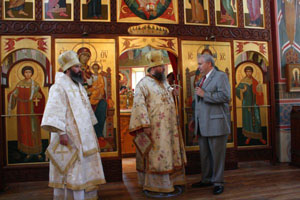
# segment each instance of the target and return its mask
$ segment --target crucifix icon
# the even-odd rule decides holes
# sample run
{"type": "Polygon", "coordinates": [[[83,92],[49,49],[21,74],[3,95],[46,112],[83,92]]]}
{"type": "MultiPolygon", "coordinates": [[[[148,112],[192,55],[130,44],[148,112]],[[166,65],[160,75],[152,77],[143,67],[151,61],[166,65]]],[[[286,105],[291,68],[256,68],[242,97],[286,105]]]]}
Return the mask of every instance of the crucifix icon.
{"type": "Polygon", "coordinates": [[[36,97],[33,101],[35,103],[35,107],[36,105],[37,107],[40,100],[37,98],[36,97]]]}
{"type": "Polygon", "coordinates": [[[63,151],[63,147],[62,145],[60,151],[57,151],[57,154],[61,154],[62,158],[61,156],[62,160],[64,160],[64,154],[68,153],[68,151],[63,151]]]}

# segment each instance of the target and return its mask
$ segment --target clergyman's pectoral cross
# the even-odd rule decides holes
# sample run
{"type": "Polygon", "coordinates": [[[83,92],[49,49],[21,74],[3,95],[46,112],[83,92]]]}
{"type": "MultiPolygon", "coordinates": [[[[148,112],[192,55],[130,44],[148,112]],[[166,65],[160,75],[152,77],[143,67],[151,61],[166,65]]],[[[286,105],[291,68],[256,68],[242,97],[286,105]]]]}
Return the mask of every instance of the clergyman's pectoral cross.
{"type": "Polygon", "coordinates": [[[67,154],[69,152],[67,151],[63,151],[63,147],[62,145],[60,151],[56,151],[57,154],[61,154],[61,157],[63,161],[64,159],[64,154],[67,154]]]}
{"type": "Polygon", "coordinates": [[[37,107],[40,100],[37,98],[36,97],[33,101],[35,103],[35,107],[36,105],[37,107]]]}

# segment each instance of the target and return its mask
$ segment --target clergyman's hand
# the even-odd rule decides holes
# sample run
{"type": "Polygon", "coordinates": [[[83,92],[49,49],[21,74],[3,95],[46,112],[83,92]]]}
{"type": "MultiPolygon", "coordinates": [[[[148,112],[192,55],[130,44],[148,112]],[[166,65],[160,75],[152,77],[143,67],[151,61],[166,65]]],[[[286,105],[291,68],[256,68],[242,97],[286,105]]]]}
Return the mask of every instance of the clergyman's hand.
{"type": "Polygon", "coordinates": [[[143,131],[149,136],[151,136],[151,128],[147,127],[149,128],[143,128],[143,131]]]}
{"type": "Polygon", "coordinates": [[[62,134],[64,135],[60,135],[60,144],[62,145],[66,145],[64,146],[68,145],[68,135],[66,134],[62,134]]]}

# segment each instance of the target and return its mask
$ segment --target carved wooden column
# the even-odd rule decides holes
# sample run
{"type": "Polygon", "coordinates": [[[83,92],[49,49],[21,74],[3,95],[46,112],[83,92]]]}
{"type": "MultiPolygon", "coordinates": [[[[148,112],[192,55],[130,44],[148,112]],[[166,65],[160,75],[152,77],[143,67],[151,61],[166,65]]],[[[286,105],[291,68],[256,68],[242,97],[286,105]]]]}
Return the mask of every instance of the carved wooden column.
{"type": "MultiPolygon", "coordinates": [[[[1,134],[4,130],[1,129],[3,129],[2,122],[3,118],[2,117],[2,106],[0,106],[0,191],[2,191],[4,188],[4,175],[3,171],[4,153],[5,150],[4,145],[4,138],[3,134],[1,134]]],[[[0,96],[2,96],[2,66],[0,66],[0,96]]]]}

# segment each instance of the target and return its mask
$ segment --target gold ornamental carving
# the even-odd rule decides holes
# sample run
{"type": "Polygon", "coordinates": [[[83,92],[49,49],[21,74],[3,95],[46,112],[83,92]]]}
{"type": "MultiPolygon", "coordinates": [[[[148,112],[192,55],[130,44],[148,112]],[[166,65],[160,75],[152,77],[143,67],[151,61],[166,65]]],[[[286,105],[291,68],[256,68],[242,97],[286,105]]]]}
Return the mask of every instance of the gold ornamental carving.
{"type": "Polygon", "coordinates": [[[160,25],[150,24],[140,24],[142,25],[132,26],[128,28],[128,33],[131,35],[162,35],[167,35],[169,34],[169,30],[165,27],[159,26],[160,25]]]}

